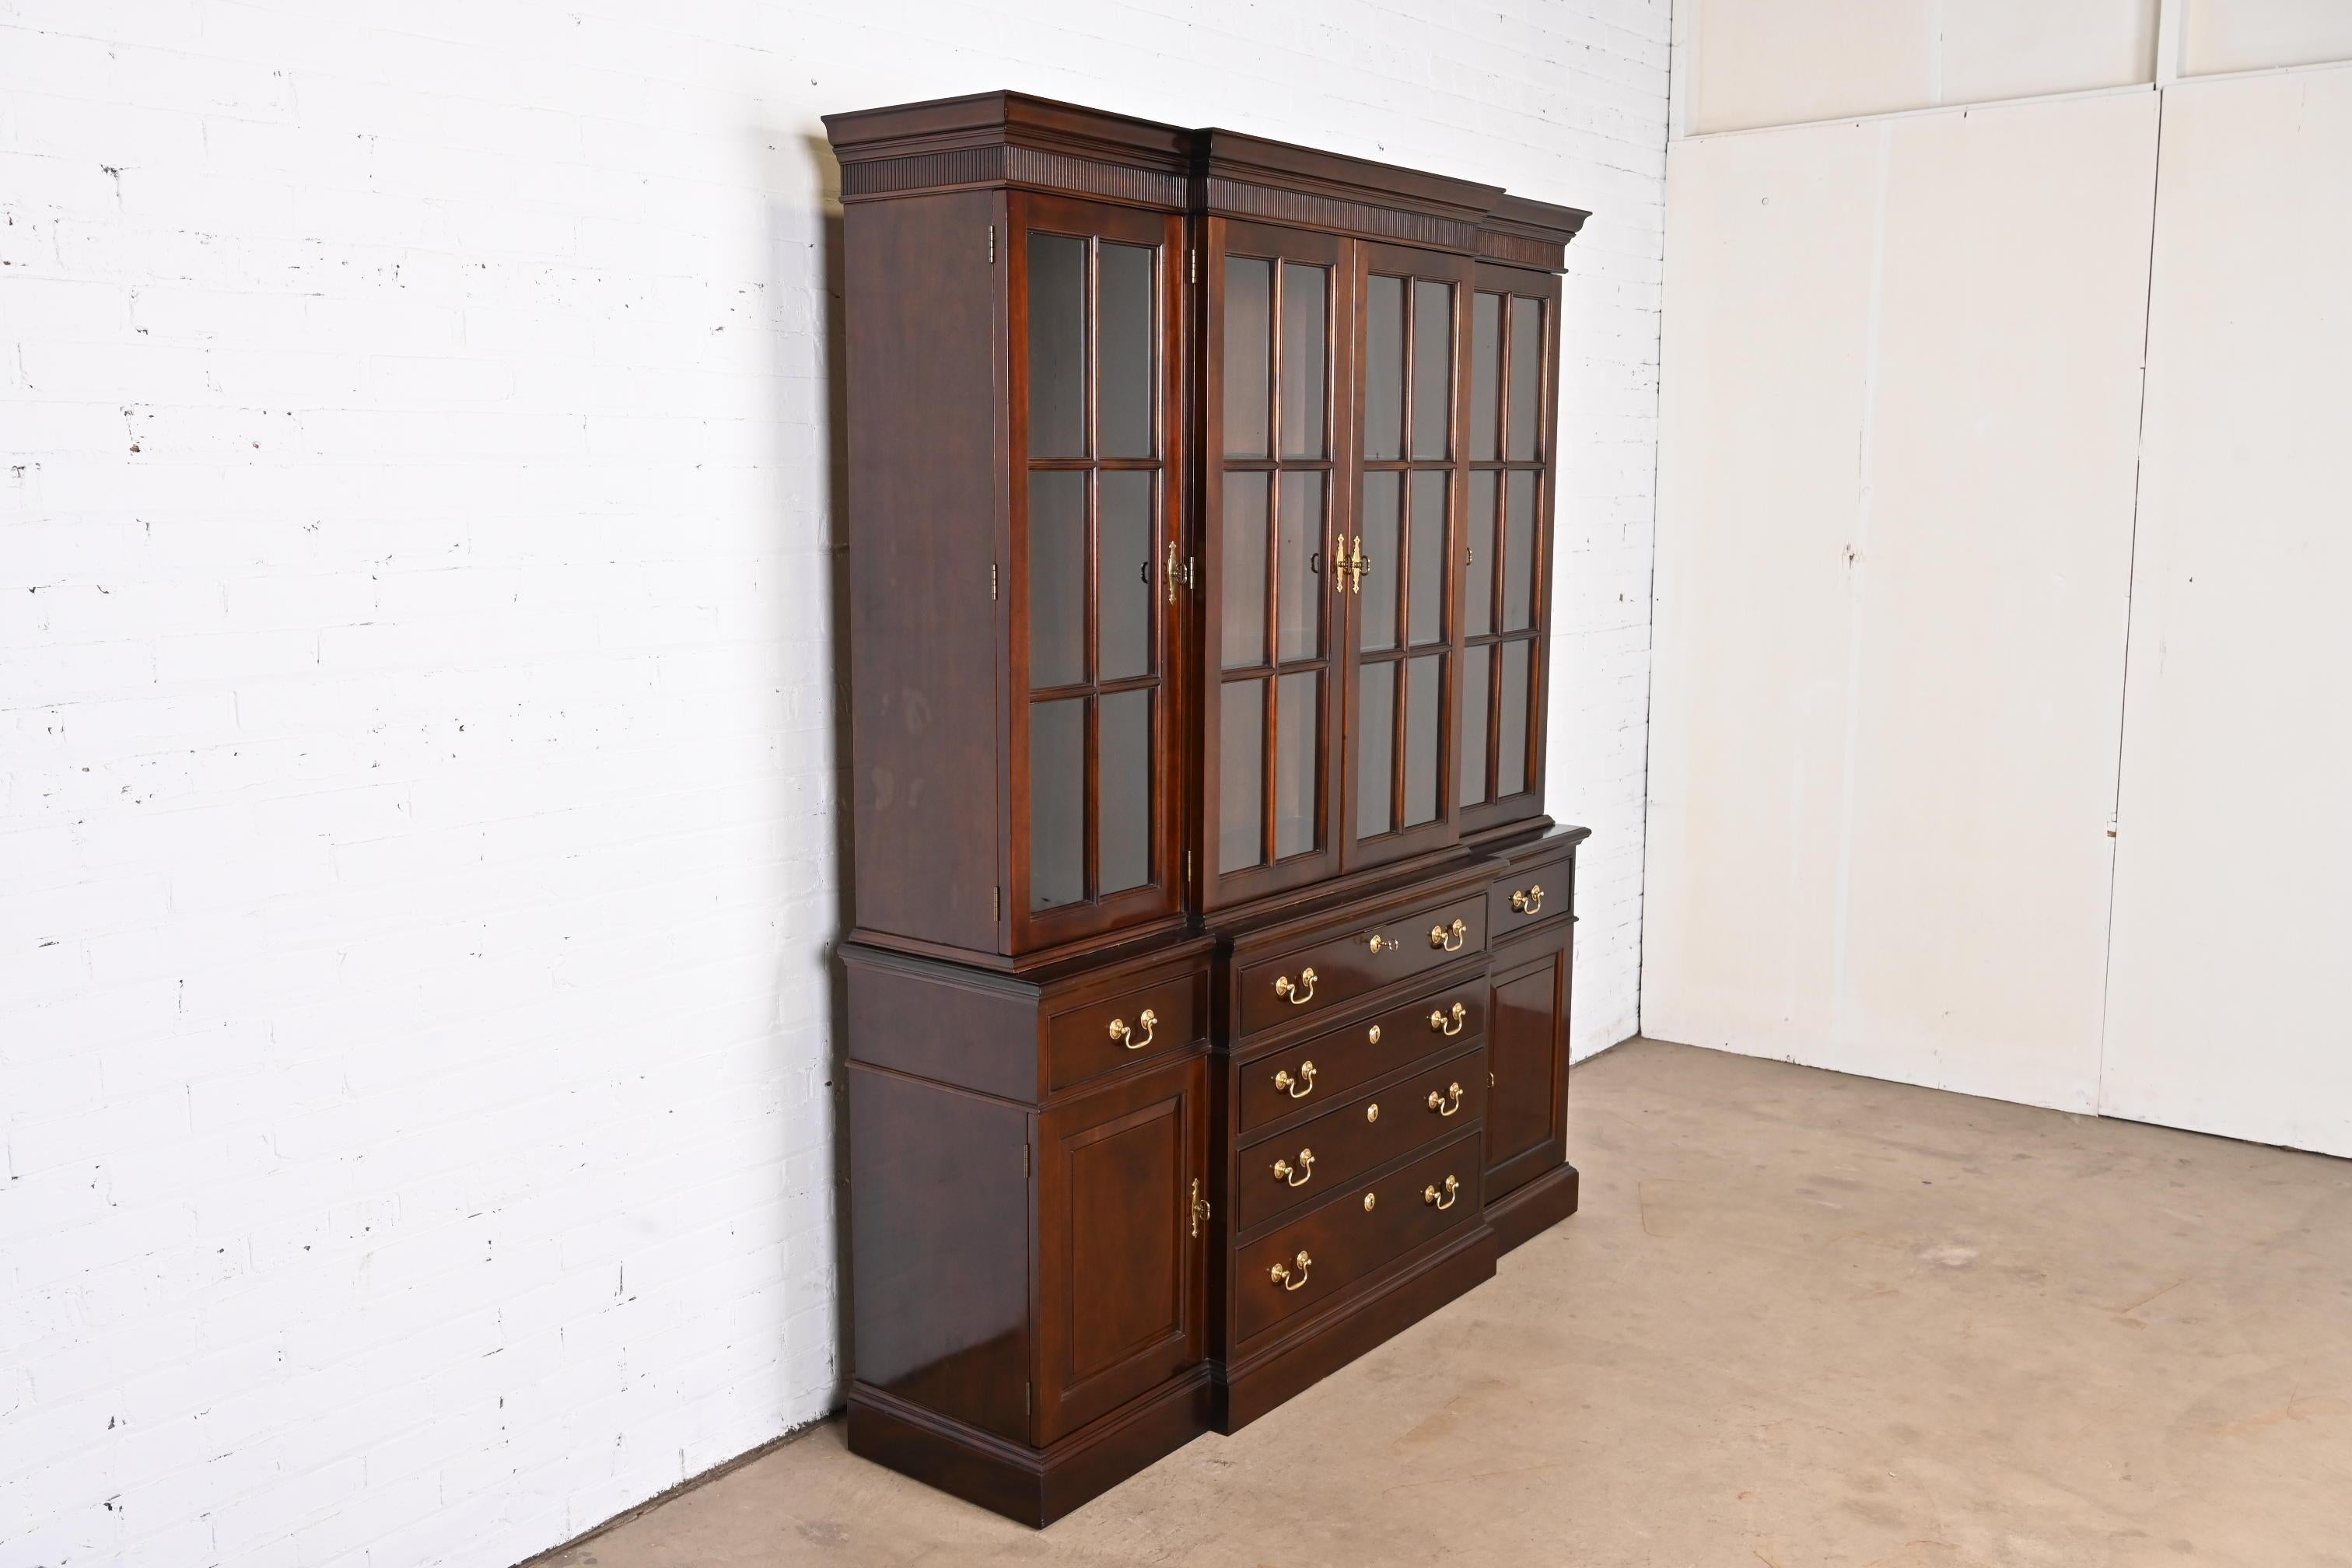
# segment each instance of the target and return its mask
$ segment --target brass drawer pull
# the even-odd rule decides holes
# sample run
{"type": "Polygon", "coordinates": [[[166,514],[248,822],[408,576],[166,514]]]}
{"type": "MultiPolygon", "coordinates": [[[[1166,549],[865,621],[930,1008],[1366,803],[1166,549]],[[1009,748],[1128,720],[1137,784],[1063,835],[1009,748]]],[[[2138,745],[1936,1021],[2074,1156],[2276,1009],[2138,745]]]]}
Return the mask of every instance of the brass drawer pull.
{"type": "Polygon", "coordinates": [[[1515,891],[1510,898],[1513,909],[1526,915],[1532,916],[1540,912],[1545,891],[1538,883],[1525,891],[1515,891]]]}
{"type": "Polygon", "coordinates": [[[1442,1210],[1449,1208],[1458,1200],[1458,1179],[1449,1174],[1444,1181],[1443,1189],[1444,1195],[1441,1200],[1439,1186],[1433,1184],[1424,1188],[1424,1202],[1442,1210]]]}
{"type": "Polygon", "coordinates": [[[1295,1291],[1306,1284],[1312,1259],[1308,1253],[1303,1249],[1297,1254],[1294,1265],[1289,1267],[1278,1263],[1271,1266],[1269,1272],[1270,1281],[1280,1285],[1287,1291],[1295,1291]],[[1297,1271],[1295,1279],[1292,1272],[1293,1266],[1297,1271]]]}
{"type": "Polygon", "coordinates": [[[1295,1079],[1287,1069],[1278,1070],[1273,1080],[1276,1087],[1293,1099],[1304,1098],[1312,1092],[1315,1084],[1316,1069],[1312,1060],[1302,1062],[1298,1079],[1295,1079]]]}
{"type": "Polygon", "coordinates": [[[1431,946],[1449,952],[1458,951],[1464,946],[1466,937],[1466,924],[1461,918],[1455,918],[1449,927],[1443,924],[1433,925],[1430,933],[1431,946]]]}
{"type": "Polygon", "coordinates": [[[1303,1005],[1312,1000],[1317,978],[1315,970],[1310,966],[1302,970],[1299,983],[1296,986],[1287,975],[1277,977],[1274,988],[1276,994],[1288,1000],[1292,1006],[1303,1005]]]}
{"type": "Polygon", "coordinates": [[[1433,1089],[1427,1097],[1427,1108],[1444,1117],[1452,1117],[1461,1107],[1463,1089],[1459,1082],[1452,1082],[1445,1095],[1433,1089]]]}
{"type": "Polygon", "coordinates": [[[1312,1178],[1312,1172],[1315,1157],[1311,1149],[1302,1148],[1298,1157],[1298,1166],[1295,1171],[1288,1159],[1278,1159],[1273,1163],[1272,1173],[1276,1179],[1294,1188],[1307,1184],[1312,1178]]]}
{"type": "Polygon", "coordinates": [[[1449,1011],[1433,1010],[1428,1017],[1431,1028],[1449,1037],[1459,1035],[1466,1026],[1466,1006],[1457,1000],[1449,1011]]]}
{"type": "Polygon", "coordinates": [[[1131,1026],[1117,1017],[1109,1023],[1108,1034],[1111,1039],[1121,1041],[1129,1050],[1141,1049],[1152,1043],[1157,1020],[1155,1011],[1146,1007],[1139,1016],[1139,1022],[1145,1032],[1140,1039],[1133,1038],[1131,1026]]]}
{"type": "Polygon", "coordinates": [[[1366,940],[1367,950],[1374,956],[1385,952],[1393,952],[1398,950],[1401,944],[1393,940],[1386,938],[1384,934],[1376,932],[1370,935],[1366,940]]]}

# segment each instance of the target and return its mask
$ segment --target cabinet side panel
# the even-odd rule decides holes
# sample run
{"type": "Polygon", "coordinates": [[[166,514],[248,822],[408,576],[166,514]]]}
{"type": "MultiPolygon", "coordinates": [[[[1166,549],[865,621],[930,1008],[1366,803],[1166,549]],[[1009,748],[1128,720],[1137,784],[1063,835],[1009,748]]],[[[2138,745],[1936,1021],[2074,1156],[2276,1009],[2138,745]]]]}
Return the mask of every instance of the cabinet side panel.
{"type": "Polygon", "coordinates": [[[855,1374],[859,1381],[981,1428],[1026,1442],[1029,1351],[1027,1115],[1021,1110],[853,1064],[850,1072],[850,1184],[855,1374]]]}
{"type": "Polygon", "coordinates": [[[984,192],[850,205],[845,214],[854,798],[856,917],[866,928],[987,952],[1000,952],[996,899],[1000,829],[996,605],[992,599],[998,464],[995,274],[988,242],[995,198],[984,192]]]}
{"type": "Polygon", "coordinates": [[[850,943],[844,950],[847,977],[848,1048],[850,1058],[988,1094],[1023,1100],[1034,1099],[1039,1089],[1037,1008],[1034,999],[997,979],[940,964],[918,967],[867,956],[869,950],[850,943]]]}

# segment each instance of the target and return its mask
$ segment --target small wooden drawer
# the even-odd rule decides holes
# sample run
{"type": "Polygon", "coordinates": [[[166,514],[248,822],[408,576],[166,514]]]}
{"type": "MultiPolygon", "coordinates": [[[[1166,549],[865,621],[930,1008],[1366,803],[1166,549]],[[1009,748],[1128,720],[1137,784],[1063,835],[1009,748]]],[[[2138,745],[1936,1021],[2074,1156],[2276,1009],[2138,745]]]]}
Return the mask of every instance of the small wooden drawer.
{"type": "Polygon", "coordinates": [[[1480,1214],[1481,1139],[1475,1128],[1378,1181],[1342,1189],[1320,1205],[1236,1252],[1234,1273],[1235,1338],[1244,1342],[1454,1227],[1480,1214]]]}
{"type": "Polygon", "coordinates": [[[1315,1013],[1331,1011],[1388,985],[1444,964],[1455,957],[1485,951],[1487,928],[1487,894],[1475,893],[1413,905],[1351,930],[1241,967],[1238,981],[1240,1029],[1244,1035],[1277,1027],[1315,1013]]]}
{"type": "Polygon", "coordinates": [[[1572,910],[1575,853],[1572,846],[1550,855],[1516,864],[1496,880],[1488,896],[1489,930],[1495,942],[1505,942],[1523,931],[1566,918],[1572,910]]]}
{"type": "Polygon", "coordinates": [[[1238,1067],[1240,1131],[1245,1136],[1297,1112],[1328,1104],[1413,1061],[1484,1038],[1490,991],[1485,973],[1479,973],[1423,994],[1365,1020],[1310,1037],[1238,1067]]]}
{"type": "Polygon", "coordinates": [[[1488,1075],[1483,1044],[1373,1093],[1334,1106],[1321,1115],[1242,1150],[1234,1202],[1239,1227],[1245,1230],[1290,1208],[1326,1197],[1419,1145],[1481,1120],[1485,1109],[1488,1075]]]}
{"type": "Polygon", "coordinates": [[[1197,959],[1120,978],[1120,989],[1110,994],[1079,1001],[1046,1015],[1044,1029],[1047,1089],[1056,1090],[1193,1044],[1203,1036],[1209,1013],[1207,968],[1197,959]]]}

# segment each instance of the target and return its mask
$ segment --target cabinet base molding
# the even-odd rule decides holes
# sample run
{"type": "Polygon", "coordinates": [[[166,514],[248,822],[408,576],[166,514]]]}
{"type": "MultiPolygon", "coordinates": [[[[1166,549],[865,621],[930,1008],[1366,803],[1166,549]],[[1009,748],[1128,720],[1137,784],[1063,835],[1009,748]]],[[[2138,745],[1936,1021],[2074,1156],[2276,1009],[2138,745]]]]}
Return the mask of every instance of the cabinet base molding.
{"type": "Polygon", "coordinates": [[[1500,1251],[1508,1252],[1551,1226],[1575,1214],[1579,1207],[1580,1174],[1573,1164],[1564,1164],[1486,1204],[1485,1217],[1496,1233],[1500,1251]]]}
{"type": "Polygon", "coordinates": [[[1483,1224],[1398,1276],[1331,1313],[1301,1334],[1230,1365],[1212,1363],[1214,1377],[1212,1424],[1218,1432],[1230,1435],[1494,1276],[1498,1250],[1494,1232],[1483,1224]]]}
{"type": "Polygon", "coordinates": [[[1204,1367],[1041,1450],[1004,1439],[858,1382],[852,1384],[845,1428],[850,1451],[1017,1521],[1037,1528],[1051,1523],[1210,1429],[1213,1398],[1208,1369],[1204,1367]]]}

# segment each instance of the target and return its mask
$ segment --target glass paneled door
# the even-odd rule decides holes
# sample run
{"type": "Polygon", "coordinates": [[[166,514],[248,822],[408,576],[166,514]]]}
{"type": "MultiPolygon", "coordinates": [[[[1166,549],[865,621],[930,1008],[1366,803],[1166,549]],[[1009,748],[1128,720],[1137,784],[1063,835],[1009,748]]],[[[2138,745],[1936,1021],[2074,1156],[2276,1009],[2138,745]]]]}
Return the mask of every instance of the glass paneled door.
{"type": "Polygon", "coordinates": [[[1353,336],[1348,240],[1215,218],[1209,221],[1205,261],[1204,600],[1209,635],[1202,639],[1204,907],[1213,909],[1331,875],[1338,868],[1342,772],[1339,751],[1344,605],[1338,596],[1349,435],[1348,357],[1353,336]]]}
{"type": "Polygon", "coordinates": [[[1008,295],[1013,426],[1011,613],[1013,677],[1013,951],[1019,952],[1118,928],[1173,911],[1181,900],[1172,684],[1181,576],[1180,433],[1181,217],[1017,193],[1009,201],[1008,295]]]}

